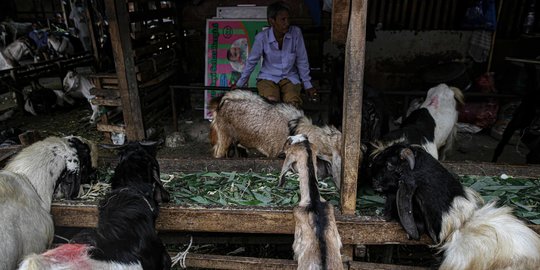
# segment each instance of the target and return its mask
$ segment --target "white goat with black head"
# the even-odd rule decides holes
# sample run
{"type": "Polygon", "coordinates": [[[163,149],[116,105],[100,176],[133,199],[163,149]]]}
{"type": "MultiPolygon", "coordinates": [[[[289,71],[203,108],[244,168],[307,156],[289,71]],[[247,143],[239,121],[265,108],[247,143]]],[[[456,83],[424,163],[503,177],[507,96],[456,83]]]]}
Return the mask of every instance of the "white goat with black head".
{"type": "Polygon", "coordinates": [[[386,195],[385,215],[398,219],[410,238],[418,240],[425,231],[435,243],[435,247],[445,254],[439,269],[473,269],[477,270],[490,269],[540,269],[540,237],[512,214],[512,209],[506,206],[497,207],[495,201],[485,204],[479,194],[472,189],[463,187],[456,176],[447,170],[421,147],[398,143],[391,146],[376,154],[372,163],[374,188],[386,195]]]}
{"type": "Polygon", "coordinates": [[[67,198],[73,198],[78,195],[80,182],[97,166],[97,153],[91,143],[79,137],[49,137],[42,141],[37,142],[25,148],[10,160],[0,174],[0,234],[0,269],[16,269],[17,265],[27,254],[44,251],[51,242],[54,234],[54,227],[50,212],[53,195],[56,187],[62,182],[60,189],[67,198]],[[79,152],[79,148],[85,150],[79,152]]]}
{"type": "Polygon", "coordinates": [[[164,197],[160,186],[155,184],[155,174],[159,174],[159,166],[156,160],[154,144],[132,142],[122,147],[120,154],[120,160],[116,168],[115,173],[111,180],[113,189],[106,197],[101,200],[98,207],[99,211],[98,227],[94,230],[85,231],[75,237],[73,243],[65,244],[41,254],[33,254],[27,257],[21,264],[19,269],[32,270],[89,269],[115,270],[170,269],[171,260],[155,229],[155,222],[159,213],[159,203],[164,197]]]}
{"type": "Polygon", "coordinates": [[[99,106],[92,104],[92,100],[97,97],[91,94],[90,90],[96,87],[85,77],[73,71],[68,71],[66,75],[63,80],[64,94],[66,97],[70,97],[78,99],[86,99],[90,105],[92,110],[92,114],[90,118],[90,123],[93,124],[97,121],[96,120],[99,115],[99,106]]]}
{"type": "Polygon", "coordinates": [[[302,111],[289,104],[281,103],[273,103],[249,91],[235,90],[227,93],[223,96],[212,100],[210,107],[213,117],[213,121],[211,125],[211,141],[213,145],[214,157],[219,158],[225,157],[231,145],[239,144],[244,147],[255,149],[268,157],[276,157],[283,153],[283,147],[289,135],[304,134],[319,148],[318,158],[331,164],[333,180],[339,188],[341,176],[341,132],[332,126],[319,127],[313,124],[310,119],[306,117],[302,111]]]}
{"type": "Polygon", "coordinates": [[[315,145],[311,144],[303,134],[299,134],[288,138],[285,148],[286,157],[281,171],[280,180],[280,186],[284,183],[286,172],[295,168],[299,175],[301,199],[298,206],[293,211],[296,224],[295,229],[295,239],[293,245],[296,260],[298,261],[298,269],[308,270],[323,269],[343,269],[340,250],[342,245],[335,221],[333,205],[327,202],[321,197],[318,189],[318,185],[316,168],[317,160],[316,156],[317,150],[315,145]]]}

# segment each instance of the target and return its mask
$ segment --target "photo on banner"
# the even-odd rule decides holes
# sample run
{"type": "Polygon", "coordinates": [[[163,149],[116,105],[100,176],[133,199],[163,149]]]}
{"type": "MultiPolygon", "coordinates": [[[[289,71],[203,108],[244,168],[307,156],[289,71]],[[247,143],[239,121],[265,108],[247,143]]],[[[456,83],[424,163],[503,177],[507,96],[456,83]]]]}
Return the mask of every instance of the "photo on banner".
{"type": "MultiPolygon", "coordinates": [[[[206,46],[205,61],[206,65],[205,72],[205,86],[229,87],[234,84],[239,78],[244,67],[256,34],[263,30],[267,26],[267,20],[263,19],[208,19],[206,26],[206,46]]],[[[211,114],[207,108],[210,100],[214,97],[223,95],[226,91],[205,90],[205,100],[204,115],[205,119],[211,119],[211,114]]],[[[256,78],[259,73],[261,62],[255,68],[248,81],[247,87],[256,87],[256,78]]]]}

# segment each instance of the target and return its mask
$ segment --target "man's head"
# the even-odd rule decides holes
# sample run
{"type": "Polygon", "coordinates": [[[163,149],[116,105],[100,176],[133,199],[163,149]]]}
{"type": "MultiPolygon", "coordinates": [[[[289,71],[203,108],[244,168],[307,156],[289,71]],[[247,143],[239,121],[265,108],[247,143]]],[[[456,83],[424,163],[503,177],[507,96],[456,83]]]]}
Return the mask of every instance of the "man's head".
{"type": "Polygon", "coordinates": [[[232,46],[231,47],[227,52],[227,59],[232,62],[237,62],[242,63],[242,58],[241,56],[242,52],[241,48],[232,46]]]}
{"type": "Polygon", "coordinates": [[[278,1],[268,6],[267,11],[267,16],[269,24],[274,28],[274,32],[283,35],[288,32],[289,26],[289,16],[290,10],[288,6],[284,2],[278,1]]]}

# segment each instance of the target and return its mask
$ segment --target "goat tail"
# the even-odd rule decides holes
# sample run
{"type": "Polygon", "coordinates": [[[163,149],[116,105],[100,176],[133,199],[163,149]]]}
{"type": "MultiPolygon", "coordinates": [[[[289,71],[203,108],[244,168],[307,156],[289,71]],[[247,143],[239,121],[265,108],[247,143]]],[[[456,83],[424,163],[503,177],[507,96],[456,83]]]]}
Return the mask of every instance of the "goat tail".
{"type": "Polygon", "coordinates": [[[464,105],[465,103],[464,99],[465,101],[464,95],[460,89],[455,87],[450,87],[450,88],[453,92],[454,93],[454,97],[459,104],[460,105],[464,105]]]}
{"type": "Polygon", "coordinates": [[[208,110],[212,112],[214,112],[218,111],[219,108],[222,100],[223,98],[223,96],[216,96],[211,99],[208,105],[208,110]]]}
{"type": "Polygon", "coordinates": [[[445,257],[439,269],[540,269],[540,237],[522,221],[512,214],[512,208],[505,206],[498,208],[495,201],[482,205],[482,200],[476,192],[467,189],[467,198],[454,199],[452,212],[442,218],[446,228],[441,233],[441,242],[439,248],[445,252],[445,257]]]}

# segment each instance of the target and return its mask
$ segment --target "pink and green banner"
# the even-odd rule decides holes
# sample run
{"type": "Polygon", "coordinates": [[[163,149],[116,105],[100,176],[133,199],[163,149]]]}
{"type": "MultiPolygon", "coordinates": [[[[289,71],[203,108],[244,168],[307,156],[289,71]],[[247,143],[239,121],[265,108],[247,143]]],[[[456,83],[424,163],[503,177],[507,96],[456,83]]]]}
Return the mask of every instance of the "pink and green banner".
{"type": "MultiPolygon", "coordinates": [[[[267,21],[260,19],[208,19],[206,27],[206,54],[205,86],[231,87],[239,79],[246,62],[256,34],[263,30],[267,25],[267,21]]],[[[205,90],[205,119],[211,118],[207,106],[211,98],[224,94],[224,91],[205,90]]],[[[259,72],[260,63],[252,73],[247,85],[249,87],[256,87],[256,78],[259,72]]]]}

